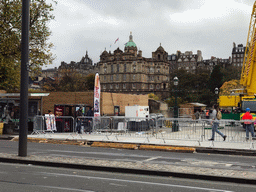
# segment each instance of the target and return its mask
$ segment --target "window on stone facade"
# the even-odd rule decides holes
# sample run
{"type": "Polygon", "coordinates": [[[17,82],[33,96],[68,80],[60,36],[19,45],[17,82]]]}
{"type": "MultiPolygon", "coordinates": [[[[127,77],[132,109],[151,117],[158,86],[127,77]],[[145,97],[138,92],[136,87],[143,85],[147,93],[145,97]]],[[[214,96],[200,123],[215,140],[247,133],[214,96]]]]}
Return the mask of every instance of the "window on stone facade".
{"type": "Polygon", "coordinates": [[[155,88],[154,87],[151,83],[150,88],[151,89],[155,88]]]}
{"type": "Polygon", "coordinates": [[[152,75],[150,78],[151,81],[154,81],[154,77],[152,75]]]}
{"type": "Polygon", "coordinates": [[[104,76],[104,80],[106,80],[106,76],[104,76]]]}
{"type": "Polygon", "coordinates": [[[106,85],[103,85],[103,89],[106,89],[106,85]]]}
{"type": "Polygon", "coordinates": [[[124,64],[124,72],[126,72],[126,64],[124,64]]]}
{"type": "Polygon", "coordinates": [[[113,75],[111,75],[110,78],[111,81],[113,81],[113,75]]]}
{"type": "Polygon", "coordinates": [[[113,73],[114,72],[113,67],[113,65],[111,65],[111,73],[113,73]]]}
{"type": "Polygon", "coordinates": [[[160,68],[157,68],[157,72],[160,72],[160,68]]]}
{"type": "Polygon", "coordinates": [[[136,66],[134,64],[133,69],[134,73],[136,70],[136,66]]]}
{"type": "Polygon", "coordinates": [[[116,84],[116,89],[119,89],[119,84],[116,84]]]}
{"type": "Polygon", "coordinates": [[[118,82],[119,78],[119,75],[117,73],[116,75],[116,79],[118,82]]]}
{"type": "Polygon", "coordinates": [[[132,84],[132,88],[135,89],[136,87],[136,85],[134,84],[132,84]]]}
{"type": "Polygon", "coordinates": [[[152,67],[150,67],[150,73],[154,73],[154,68],[152,67]]]}
{"type": "Polygon", "coordinates": [[[133,80],[135,80],[136,76],[134,74],[133,76],[133,80]]]}
{"type": "Polygon", "coordinates": [[[107,69],[105,67],[104,69],[104,73],[106,73],[107,69]]]}
{"type": "Polygon", "coordinates": [[[113,89],[113,84],[110,84],[110,89],[113,89]]]}
{"type": "Polygon", "coordinates": [[[157,80],[160,80],[160,76],[156,77],[159,79],[157,80]]]}
{"type": "Polygon", "coordinates": [[[126,89],[126,84],[123,84],[123,89],[126,89]]]}
{"type": "Polygon", "coordinates": [[[124,74],[123,77],[123,81],[126,81],[126,74],[124,74]]]}
{"type": "Polygon", "coordinates": [[[159,89],[160,89],[160,85],[157,85],[156,88],[159,89]]]}
{"type": "Polygon", "coordinates": [[[119,64],[117,64],[117,72],[119,72],[119,64]]]}

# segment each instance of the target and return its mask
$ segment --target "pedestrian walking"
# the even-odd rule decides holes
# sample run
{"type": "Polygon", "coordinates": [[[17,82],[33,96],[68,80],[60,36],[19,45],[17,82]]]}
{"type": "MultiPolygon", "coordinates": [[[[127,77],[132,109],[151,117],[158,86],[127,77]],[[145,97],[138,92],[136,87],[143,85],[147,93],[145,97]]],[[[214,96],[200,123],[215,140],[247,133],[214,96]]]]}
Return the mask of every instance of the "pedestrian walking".
{"type": "Polygon", "coordinates": [[[244,121],[245,128],[246,130],[246,140],[249,140],[249,133],[250,131],[253,140],[255,140],[254,127],[253,117],[250,113],[250,108],[246,108],[246,113],[243,115],[242,120],[247,120],[249,121],[244,121]]]}
{"type": "Polygon", "coordinates": [[[223,134],[223,133],[218,130],[219,124],[220,123],[218,117],[217,119],[217,115],[219,108],[218,110],[218,105],[216,104],[212,106],[214,107],[212,108],[214,108],[212,112],[212,122],[211,120],[212,128],[212,137],[208,140],[210,141],[214,141],[215,133],[216,132],[223,137],[223,141],[225,141],[227,136],[223,134]]]}
{"type": "Polygon", "coordinates": [[[78,117],[77,119],[77,125],[76,129],[77,133],[79,133],[80,135],[81,131],[82,119],[80,118],[79,117],[83,116],[83,109],[81,105],[78,110],[76,112],[76,117],[78,117]]]}

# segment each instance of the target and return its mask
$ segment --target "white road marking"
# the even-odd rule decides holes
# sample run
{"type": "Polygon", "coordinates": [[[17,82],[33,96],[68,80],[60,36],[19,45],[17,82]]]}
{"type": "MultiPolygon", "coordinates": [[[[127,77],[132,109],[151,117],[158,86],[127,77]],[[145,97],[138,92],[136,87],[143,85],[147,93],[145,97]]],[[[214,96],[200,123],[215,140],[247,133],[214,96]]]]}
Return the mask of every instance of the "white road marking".
{"type": "Polygon", "coordinates": [[[144,160],[144,161],[148,162],[146,161],[151,161],[162,157],[160,156],[156,156],[158,157],[154,157],[144,160]]]}
{"type": "Polygon", "coordinates": [[[136,183],[141,184],[154,185],[170,187],[184,188],[193,189],[209,191],[214,192],[232,192],[234,191],[230,191],[218,189],[203,188],[199,187],[188,186],[180,185],[166,184],[162,183],[146,182],[142,181],[128,180],[119,179],[107,178],[99,177],[85,176],[77,175],[65,174],[53,173],[41,172],[41,174],[48,175],[58,176],[69,177],[85,178],[90,179],[106,180],[113,181],[123,182],[130,183],[136,183]]]}
{"type": "Polygon", "coordinates": [[[89,190],[85,190],[70,188],[58,187],[52,186],[38,185],[34,185],[32,186],[47,188],[54,189],[58,189],[70,191],[74,191],[85,192],[96,192],[94,191],[89,190]]]}
{"type": "Polygon", "coordinates": [[[109,183],[109,185],[119,186],[122,187],[126,187],[128,185],[124,185],[113,183],[109,183]]]}

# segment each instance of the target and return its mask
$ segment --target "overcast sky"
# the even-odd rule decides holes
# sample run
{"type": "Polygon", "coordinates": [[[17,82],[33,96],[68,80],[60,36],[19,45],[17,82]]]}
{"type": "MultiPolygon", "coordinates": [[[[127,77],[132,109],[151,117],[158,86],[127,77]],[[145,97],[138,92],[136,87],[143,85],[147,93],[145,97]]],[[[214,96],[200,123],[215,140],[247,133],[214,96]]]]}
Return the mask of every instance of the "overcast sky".
{"type": "Polygon", "coordinates": [[[197,50],[201,50],[203,59],[208,59],[212,56],[220,58],[227,58],[231,55],[233,43],[246,45],[249,26],[254,0],[124,0],[58,0],[58,4],[54,6],[54,11],[55,19],[48,24],[52,33],[50,40],[55,46],[52,51],[56,58],[52,65],[46,68],[58,67],[62,61],[69,63],[72,61],[79,62],[86,53],[87,50],[94,63],[98,62],[100,54],[105,50],[113,52],[118,47],[124,51],[124,44],[129,41],[129,36],[131,31],[138,49],[142,50],[142,56],[148,58],[152,58],[152,52],[156,50],[161,45],[169,55],[175,53],[178,49],[182,52],[191,51],[196,54],[197,50]],[[117,38],[120,39],[114,43],[117,38]]]}

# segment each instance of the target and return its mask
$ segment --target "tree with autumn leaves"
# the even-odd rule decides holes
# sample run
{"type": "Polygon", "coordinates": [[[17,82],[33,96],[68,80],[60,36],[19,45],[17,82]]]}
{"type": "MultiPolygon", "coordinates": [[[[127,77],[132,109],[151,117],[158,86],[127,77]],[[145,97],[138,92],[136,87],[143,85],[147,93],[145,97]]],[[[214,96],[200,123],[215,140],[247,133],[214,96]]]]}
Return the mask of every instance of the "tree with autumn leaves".
{"type": "MultiPolygon", "coordinates": [[[[3,89],[7,91],[14,91],[19,90],[20,82],[21,49],[21,26],[22,0],[0,0],[0,68],[0,89],[3,89]]],[[[52,63],[54,57],[51,52],[53,44],[48,41],[51,33],[47,25],[54,17],[52,13],[53,9],[53,4],[56,4],[56,1],[52,0],[52,3],[46,3],[46,0],[31,0],[30,7],[30,35],[29,39],[30,63],[30,69],[36,74],[43,65],[47,65],[52,63]]]]}

